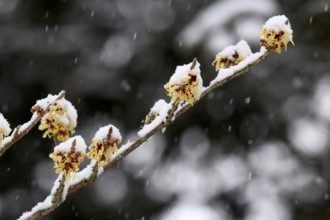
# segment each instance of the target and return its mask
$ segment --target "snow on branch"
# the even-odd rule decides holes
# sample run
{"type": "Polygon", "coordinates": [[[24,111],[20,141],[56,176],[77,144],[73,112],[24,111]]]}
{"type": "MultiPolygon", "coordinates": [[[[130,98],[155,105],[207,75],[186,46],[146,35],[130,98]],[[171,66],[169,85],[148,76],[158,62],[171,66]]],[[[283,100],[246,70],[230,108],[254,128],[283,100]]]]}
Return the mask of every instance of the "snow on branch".
{"type": "Polygon", "coordinates": [[[54,148],[54,152],[50,154],[50,158],[52,158],[54,163],[55,173],[60,174],[54,183],[54,184],[50,194],[44,201],[39,203],[35,206],[29,211],[22,214],[19,220],[25,220],[38,219],[57,208],[59,204],[65,201],[70,184],[69,180],[73,178],[78,170],[79,170],[79,166],[85,156],[85,152],[87,147],[84,140],[81,136],[76,136],[71,138],[66,141],[61,143],[54,148]]]}
{"type": "MultiPolygon", "coordinates": [[[[261,47],[259,52],[253,53],[248,45],[245,41],[241,41],[237,44],[226,48],[216,56],[214,63],[218,75],[213,79],[207,87],[203,87],[200,69],[200,65],[195,58],[191,63],[182,66],[178,66],[167,84],[164,86],[171,99],[170,104],[163,100],[157,101],[146,116],[144,126],[138,133],[138,138],[131,142],[129,141],[118,149],[117,148],[122,139],[119,130],[111,124],[100,128],[96,133],[89,148],[87,156],[91,161],[87,167],[78,172],[78,166],[85,156],[86,145],[82,137],[78,136],[71,138],[55,147],[54,151],[50,156],[54,161],[55,172],[61,174],[55,183],[51,193],[44,202],[38,204],[29,212],[23,214],[20,219],[38,219],[52,212],[60,203],[64,202],[66,196],[71,194],[83,187],[94,182],[103,171],[115,165],[159,131],[163,131],[181,115],[194,106],[198,101],[209,93],[231,80],[247,72],[258,64],[269,55],[272,51],[279,52],[281,48],[286,48],[288,42],[292,42],[292,31],[286,16],[276,16],[267,21],[260,34],[261,38],[261,47]]],[[[39,102],[38,106],[43,116],[49,108],[50,102],[45,104],[39,102]]]]}
{"type": "Polygon", "coordinates": [[[162,123],[165,123],[169,111],[172,107],[173,106],[165,101],[166,100],[160,99],[162,100],[158,100],[151,109],[149,113],[146,117],[144,122],[145,122],[144,126],[143,127],[138,133],[139,136],[142,137],[144,136],[156,127],[162,123]]]}
{"type": "MultiPolygon", "coordinates": [[[[11,135],[3,139],[3,140],[0,144],[0,157],[15,143],[28,133],[41,119],[49,110],[49,106],[53,103],[65,97],[65,91],[61,91],[58,95],[52,96],[54,95],[48,96],[48,97],[41,100],[38,100],[31,110],[33,114],[30,120],[27,122],[21,125],[19,125],[12,131],[11,135]]],[[[2,119],[1,127],[3,123],[4,125],[4,121],[2,119]]]]}
{"type": "Polygon", "coordinates": [[[20,220],[25,220],[38,219],[45,215],[43,214],[48,212],[50,212],[56,209],[57,206],[63,201],[64,201],[66,192],[64,192],[65,190],[65,179],[64,174],[62,174],[58,176],[58,177],[55,181],[50,195],[42,202],[40,202],[35,206],[30,210],[32,211],[25,212],[17,219],[20,220]]]}

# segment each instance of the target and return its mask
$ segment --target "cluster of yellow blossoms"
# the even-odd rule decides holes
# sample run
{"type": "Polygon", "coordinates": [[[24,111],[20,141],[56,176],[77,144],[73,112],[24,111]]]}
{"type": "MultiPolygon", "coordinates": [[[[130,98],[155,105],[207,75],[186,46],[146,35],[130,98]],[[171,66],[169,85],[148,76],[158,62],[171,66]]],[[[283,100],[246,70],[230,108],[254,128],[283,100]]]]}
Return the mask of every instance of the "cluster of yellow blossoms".
{"type": "Polygon", "coordinates": [[[202,79],[200,74],[199,64],[196,59],[190,64],[185,65],[181,66],[178,66],[175,72],[168,83],[164,87],[167,91],[169,97],[171,97],[171,101],[174,102],[183,101],[193,105],[195,100],[199,99],[201,91],[202,83],[202,79]]]}
{"type": "Polygon", "coordinates": [[[169,96],[171,97],[171,101],[184,101],[192,105],[193,105],[195,99],[194,98],[198,92],[197,88],[198,82],[196,75],[193,71],[189,71],[187,77],[182,78],[182,83],[178,84],[174,83],[167,83],[164,87],[167,91],[169,96]]]}
{"type": "Polygon", "coordinates": [[[92,141],[92,143],[90,147],[89,146],[89,151],[87,155],[88,158],[92,160],[96,160],[99,167],[106,166],[104,165],[108,164],[113,154],[114,153],[118,151],[117,145],[121,143],[121,137],[119,133],[119,130],[113,126],[109,125],[101,128],[99,130],[96,134],[92,141]]]}
{"type": "Polygon", "coordinates": [[[241,54],[236,51],[235,52],[232,56],[232,59],[228,58],[229,57],[224,56],[220,53],[216,55],[215,60],[212,62],[212,66],[214,66],[216,71],[219,71],[220,68],[228,68],[232,66],[234,66],[241,62],[244,59],[241,54]]]}
{"type": "Polygon", "coordinates": [[[287,49],[287,45],[290,41],[294,46],[293,38],[292,40],[292,34],[293,32],[290,25],[289,21],[286,16],[280,15],[282,16],[275,16],[271,18],[267,21],[263,27],[262,31],[259,34],[261,38],[260,41],[262,46],[263,46],[269,50],[274,50],[278,53],[280,53],[282,48],[287,49]]]}
{"type": "Polygon", "coordinates": [[[54,103],[49,106],[49,110],[42,118],[39,126],[39,130],[44,131],[43,137],[54,138],[55,142],[62,142],[68,139],[70,132],[72,135],[75,131],[76,123],[76,118],[75,118],[70,115],[69,115],[67,106],[65,104],[69,105],[68,106],[73,108],[71,104],[67,101],[66,100],[62,100],[61,104],[60,102],[56,102],[54,103]],[[63,101],[66,101],[66,103],[64,102],[63,101]]]}
{"type": "Polygon", "coordinates": [[[222,68],[229,68],[238,64],[246,58],[252,54],[252,52],[247,42],[243,40],[242,40],[235,45],[226,47],[225,49],[216,55],[215,59],[212,63],[212,64],[215,68],[216,71],[218,71],[222,68]]]}
{"type": "Polygon", "coordinates": [[[106,141],[104,142],[97,140],[92,141],[92,144],[89,149],[89,153],[87,155],[88,158],[92,160],[96,160],[98,164],[99,167],[104,166],[109,162],[111,158],[111,154],[112,154],[118,151],[117,146],[116,148],[115,143],[117,144],[121,143],[117,140],[113,140],[110,138],[108,142],[106,141]]]}
{"type": "Polygon", "coordinates": [[[85,152],[86,146],[84,142],[80,136],[76,136],[78,137],[71,138],[65,142],[62,143],[56,147],[55,146],[54,152],[49,155],[49,157],[53,160],[55,171],[55,173],[59,174],[63,172],[66,177],[66,179],[71,179],[74,175],[79,169],[79,165],[83,160],[85,156],[85,152]],[[78,144],[77,142],[78,139],[78,144]]]}

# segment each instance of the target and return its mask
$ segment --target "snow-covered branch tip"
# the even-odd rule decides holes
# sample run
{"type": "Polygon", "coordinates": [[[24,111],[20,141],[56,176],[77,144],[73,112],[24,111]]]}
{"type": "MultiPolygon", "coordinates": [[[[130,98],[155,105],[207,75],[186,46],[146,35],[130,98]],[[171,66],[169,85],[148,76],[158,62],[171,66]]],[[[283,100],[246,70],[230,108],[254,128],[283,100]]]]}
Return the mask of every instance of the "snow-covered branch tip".
{"type": "Polygon", "coordinates": [[[61,91],[58,95],[48,95],[48,97],[44,99],[38,100],[35,105],[31,108],[31,112],[33,113],[31,119],[27,122],[21,125],[18,125],[12,132],[10,136],[9,134],[11,130],[9,124],[6,119],[5,120],[1,113],[0,120],[0,157],[15,143],[28,133],[41,119],[43,115],[47,114],[50,109],[49,106],[59,100],[63,99],[65,96],[65,91],[61,91]]]}
{"type": "Polygon", "coordinates": [[[275,16],[271,18],[267,21],[263,27],[263,28],[259,35],[260,35],[261,39],[261,45],[265,47],[269,50],[274,50],[278,53],[280,53],[283,48],[287,51],[287,45],[290,41],[294,46],[293,37],[293,31],[292,31],[290,23],[287,17],[283,15],[278,15],[280,16],[275,16]]]}
{"type": "MultiPolygon", "coordinates": [[[[129,154],[145,142],[156,133],[160,131],[164,131],[174,120],[185,112],[206,95],[229,81],[247,72],[258,64],[264,59],[273,51],[279,53],[283,48],[286,49],[288,42],[292,42],[292,31],[288,20],[284,15],[271,18],[267,21],[260,33],[260,37],[261,47],[259,52],[253,53],[248,45],[246,41],[241,41],[233,46],[229,46],[216,55],[215,59],[212,64],[215,68],[217,72],[216,76],[207,87],[203,87],[203,82],[200,69],[200,65],[195,58],[191,63],[177,67],[169,82],[164,86],[171,99],[169,102],[162,100],[158,100],[151,109],[145,118],[143,127],[138,133],[138,138],[131,142],[130,141],[118,148],[122,138],[118,129],[111,124],[100,128],[96,133],[89,148],[89,152],[86,155],[91,161],[87,167],[78,172],[78,167],[84,157],[86,146],[84,140],[79,136],[71,138],[55,147],[54,151],[50,156],[54,161],[55,172],[60,174],[58,179],[54,185],[52,192],[43,203],[40,203],[29,212],[22,215],[20,219],[37,219],[46,215],[53,211],[57,206],[65,200],[66,196],[95,181],[102,172],[118,163],[129,154]],[[61,187],[59,179],[63,180],[61,187]]],[[[70,132],[70,117],[65,119],[67,128],[70,132]]],[[[51,111],[57,113],[63,110],[59,110],[57,105],[51,111]]],[[[0,119],[0,130],[3,123],[0,119]]],[[[63,115],[60,114],[60,123],[63,115]]],[[[59,137],[57,141],[62,141],[59,137]]]]}

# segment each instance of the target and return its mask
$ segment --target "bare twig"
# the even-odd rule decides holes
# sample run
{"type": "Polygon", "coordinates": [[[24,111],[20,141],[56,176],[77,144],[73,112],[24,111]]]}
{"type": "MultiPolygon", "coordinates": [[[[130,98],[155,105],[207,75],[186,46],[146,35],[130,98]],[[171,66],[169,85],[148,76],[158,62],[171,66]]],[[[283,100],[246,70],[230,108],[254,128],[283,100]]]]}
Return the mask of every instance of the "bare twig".
{"type": "MultiPolygon", "coordinates": [[[[192,107],[192,105],[186,104],[182,105],[179,109],[180,102],[173,102],[172,107],[169,111],[166,121],[160,124],[145,135],[136,139],[136,140],[121,147],[121,148],[104,168],[105,169],[112,167],[121,161],[125,157],[137,148],[155,134],[160,131],[164,129],[172,123],[174,118],[176,118],[184,113],[192,107]]],[[[220,81],[213,84],[205,89],[200,97],[202,98],[212,91],[226,83],[231,80],[237,77],[242,75],[261,62],[264,58],[268,56],[270,52],[268,51],[260,55],[261,56],[253,62],[237,70],[230,76],[220,81]]],[[[97,177],[97,170],[96,162],[92,167],[92,171],[89,176],[81,179],[80,181],[70,185],[68,191],[68,196],[83,187],[95,181],[97,177]]],[[[45,216],[55,209],[47,209],[45,210],[40,210],[38,215],[36,214],[34,218],[28,218],[31,219],[38,219],[41,217],[45,216]]],[[[197,60],[195,58],[191,66],[192,70],[196,64],[197,60]]],[[[196,100],[195,103],[199,101],[200,100],[196,100]]]]}
{"type": "MultiPolygon", "coordinates": [[[[36,106],[32,107],[32,110],[34,110],[37,112],[34,112],[32,118],[26,123],[24,123],[29,125],[24,127],[24,129],[20,129],[24,126],[19,125],[15,128],[10,136],[5,138],[2,145],[0,145],[0,157],[15,143],[19,140],[24,136],[29,133],[30,130],[41,120],[42,116],[46,114],[49,110],[49,105],[53,103],[49,103],[49,104],[45,110],[42,110],[40,107],[36,106]],[[10,141],[5,141],[8,139],[10,141]]],[[[61,91],[58,95],[58,96],[54,101],[54,102],[64,97],[65,95],[65,91],[61,91]]]]}

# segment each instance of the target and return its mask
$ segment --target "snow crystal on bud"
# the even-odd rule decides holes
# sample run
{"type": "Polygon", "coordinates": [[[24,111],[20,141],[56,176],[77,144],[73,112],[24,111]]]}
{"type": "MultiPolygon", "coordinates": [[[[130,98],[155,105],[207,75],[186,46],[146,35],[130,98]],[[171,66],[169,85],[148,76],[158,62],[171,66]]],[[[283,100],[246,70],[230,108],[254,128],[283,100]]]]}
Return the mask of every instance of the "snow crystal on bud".
{"type": "Polygon", "coordinates": [[[228,68],[236,65],[252,54],[252,52],[247,42],[242,40],[235,45],[226,47],[224,50],[217,54],[215,59],[212,64],[215,68],[216,71],[219,71],[220,68],[228,68]]]}
{"type": "Polygon", "coordinates": [[[8,122],[0,112],[0,145],[1,143],[6,136],[8,136],[11,131],[10,124],[8,122]]]}
{"type": "Polygon", "coordinates": [[[261,45],[265,47],[269,50],[273,50],[273,49],[278,53],[280,53],[283,47],[286,51],[288,42],[291,42],[294,46],[293,39],[293,31],[292,31],[290,23],[287,17],[283,15],[279,15],[271,18],[267,20],[260,33],[260,37],[261,45]]]}
{"type": "Polygon", "coordinates": [[[172,99],[172,101],[183,101],[187,102],[192,105],[194,101],[199,99],[203,88],[203,81],[200,74],[200,65],[196,59],[191,63],[177,67],[174,74],[172,76],[169,81],[164,87],[167,90],[168,94],[172,99]]]}
{"type": "Polygon", "coordinates": [[[74,152],[78,152],[85,153],[86,151],[87,146],[84,140],[80,135],[73,136],[75,137],[70,138],[64,142],[61,143],[54,148],[54,151],[58,151],[66,153],[70,153],[72,150],[73,145],[74,147],[74,152]],[[73,143],[75,140],[75,146],[73,143]]]}
{"type": "Polygon", "coordinates": [[[138,132],[138,134],[140,137],[144,136],[159,125],[160,124],[164,122],[166,122],[166,117],[167,119],[168,112],[172,107],[173,106],[162,99],[160,100],[158,100],[151,109],[145,120],[145,124],[142,129],[138,132]]]}
{"type": "Polygon", "coordinates": [[[97,131],[93,139],[93,141],[96,140],[101,140],[101,141],[107,138],[108,136],[110,127],[112,128],[111,137],[111,138],[115,139],[119,139],[117,140],[121,141],[122,137],[120,133],[119,129],[114,126],[110,124],[109,125],[102,127],[97,131]]]}

